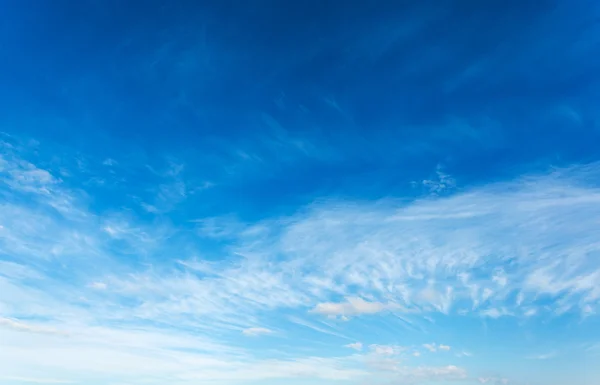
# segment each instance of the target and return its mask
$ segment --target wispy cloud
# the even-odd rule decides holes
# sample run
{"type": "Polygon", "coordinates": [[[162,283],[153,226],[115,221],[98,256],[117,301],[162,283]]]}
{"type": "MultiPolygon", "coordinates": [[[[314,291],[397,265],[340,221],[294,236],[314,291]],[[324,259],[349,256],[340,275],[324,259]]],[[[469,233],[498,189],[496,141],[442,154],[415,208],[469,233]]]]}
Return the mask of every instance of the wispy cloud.
{"type": "Polygon", "coordinates": [[[385,310],[391,306],[376,302],[370,302],[366,301],[361,298],[347,298],[347,302],[339,303],[318,303],[311,312],[329,316],[352,316],[364,314],[374,314],[385,310]]]}
{"type": "MultiPolygon", "coordinates": [[[[429,192],[436,195],[442,193],[447,192],[452,189],[456,187],[456,181],[448,174],[443,171],[443,167],[440,165],[438,165],[436,171],[436,177],[431,179],[426,179],[421,182],[422,186],[429,190],[429,192]]],[[[412,186],[416,185],[414,182],[412,186]]]]}
{"type": "MultiPolygon", "coordinates": [[[[244,378],[258,379],[307,377],[325,379],[357,379],[382,370],[397,379],[412,381],[466,379],[466,370],[455,366],[408,367],[403,360],[417,354],[416,347],[365,339],[352,328],[367,318],[401,317],[408,320],[430,315],[448,317],[465,308],[460,316],[489,317],[491,322],[500,316],[531,318],[528,309],[553,312],[567,302],[576,313],[599,305],[597,277],[600,265],[591,257],[598,247],[595,221],[600,194],[589,182],[600,174],[598,165],[592,164],[475,188],[445,196],[405,202],[388,199],[373,203],[328,200],[313,204],[295,214],[242,224],[238,221],[219,221],[217,235],[206,238],[225,244],[218,249],[225,257],[211,262],[199,256],[198,227],[183,231],[167,224],[160,226],[147,224],[133,214],[95,213],[78,193],[47,170],[49,177],[31,181],[8,174],[2,192],[5,197],[0,243],[4,259],[0,275],[3,342],[2,361],[21,364],[1,368],[13,376],[25,376],[20,368],[35,360],[57,370],[74,361],[81,370],[78,379],[97,371],[89,362],[102,362],[104,372],[126,380],[130,372],[150,367],[148,379],[174,375],[181,382],[203,379],[234,381],[244,378]],[[240,342],[239,335],[258,336],[272,333],[294,327],[334,339],[338,348],[348,341],[353,354],[335,358],[308,358],[294,350],[291,362],[262,353],[266,358],[258,358],[240,342]],[[33,207],[18,198],[31,193],[40,198],[33,207]],[[24,186],[38,186],[41,180],[51,194],[24,186]],[[24,351],[37,345],[35,356],[24,351]],[[68,264],[68,279],[60,271],[68,264]],[[176,256],[166,263],[160,256],[176,256]],[[56,204],[59,197],[72,197],[56,204]]],[[[21,162],[15,154],[4,158],[6,170],[20,170],[21,162]]],[[[440,353],[453,349],[448,344],[422,344],[423,349],[440,353]]],[[[372,330],[386,332],[382,323],[372,330]]],[[[54,371],[47,378],[59,378],[54,371]]]]}
{"type": "Polygon", "coordinates": [[[108,285],[106,283],[102,282],[92,282],[90,285],[90,287],[95,288],[93,289],[103,290],[107,289],[108,285]]]}
{"type": "Polygon", "coordinates": [[[405,350],[406,350],[406,348],[401,346],[387,345],[371,344],[370,346],[369,344],[369,349],[372,353],[380,355],[385,355],[389,356],[397,354],[405,350]]]}
{"type": "MultiPolygon", "coordinates": [[[[504,308],[499,309],[497,308],[490,308],[481,311],[480,314],[485,317],[493,318],[494,319],[499,318],[505,316],[511,315],[513,314],[504,308]]],[[[527,316],[531,315],[526,313],[525,315],[527,316]]]]}
{"type": "Polygon", "coordinates": [[[345,347],[359,351],[361,351],[363,347],[362,343],[360,342],[354,342],[356,343],[351,343],[343,346],[345,347]]]}
{"type": "Polygon", "coordinates": [[[243,330],[243,334],[249,336],[256,336],[273,334],[274,332],[271,330],[266,328],[258,327],[251,327],[253,328],[248,328],[243,330]]]}
{"type": "Polygon", "coordinates": [[[0,327],[6,327],[14,330],[32,333],[50,334],[67,336],[68,334],[62,331],[56,329],[50,328],[43,326],[21,322],[13,319],[5,318],[0,318],[0,327]]]}
{"type": "Polygon", "coordinates": [[[431,352],[444,351],[450,351],[451,349],[451,347],[447,345],[441,344],[431,343],[427,343],[422,345],[425,349],[431,352]]]}
{"type": "Polygon", "coordinates": [[[117,161],[111,158],[106,158],[102,163],[103,165],[108,166],[115,166],[119,163],[117,161]]]}
{"type": "Polygon", "coordinates": [[[350,340],[352,339],[342,333],[337,329],[329,325],[322,323],[318,323],[316,319],[313,323],[298,317],[292,316],[287,319],[294,324],[300,325],[307,328],[317,332],[340,338],[344,340],[350,340]]]}
{"type": "Polygon", "coordinates": [[[431,352],[436,352],[437,350],[437,346],[434,344],[424,344],[423,347],[431,352]]]}

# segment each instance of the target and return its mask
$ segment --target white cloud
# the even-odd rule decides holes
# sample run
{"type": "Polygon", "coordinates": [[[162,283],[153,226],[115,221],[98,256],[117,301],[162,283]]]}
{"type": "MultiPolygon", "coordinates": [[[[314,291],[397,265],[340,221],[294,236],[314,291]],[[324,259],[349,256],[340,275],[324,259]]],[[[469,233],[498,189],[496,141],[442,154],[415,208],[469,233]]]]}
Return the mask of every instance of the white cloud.
{"type": "Polygon", "coordinates": [[[436,344],[432,343],[434,344],[423,344],[423,347],[431,352],[435,352],[437,351],[437,347],[436,344]]]}
{"type": "Polygon", "coordinates": [[[198,339],[188,335],[173,336],[172,331],[163,330],[158,333],[149,331],[116,333],[104,329],[96,331],[97,335],[93,336],[94,330],[80,330],[70,338],[54,339],[50,335],[43,338],[25,338],[5,333],[0,334],[4,345],[0,352],[0,370],[4,375],[12,377],[31,377],[32,372],[64,373],[67,380],[79,383],[88,383],[99,378],[109,378],[121,382],[161,384],[167,376],[173,383],[192,384],[205,381],[221,383],[300,378],[330,380],[346,380],[363,377],[366,372],[352,367],[352,362],[342,358],[300,358],[292,360],[278,359],[255,359],[249,352],[242,350],[235,352],[213,347],[198,339]],[[30,349],[35,343],[36,349],[30,349]]]}
{"type": "Polygon", "coordinates": [[[500,318],[500,317],[512,315],[512,313],[507,310],[503,308],[502,309],[494,308],[489,308],[491,309],[486,309],[480,312],[481,315],[485,317],[494,318],[492,319],[500,318]]]}
{"type": "Polygon", "coordinates": [[[392,307],[392,306],[376,302],[369,302],[357,297],[348,297],[347,302],[339,303],[319,303],[311,311],[319,314],[331,316],[352,316],[364,314],[373,314],[381,312],[392,307]]]}
{"type": "Polygon", "coordinates": [[[95,289],[102,290],[106,290],[108,286],[106,283],[102,282],[92,282],[90,285],[90,287],[95,289]]]}
{"type": "Polygon", "coordinates": [[[354,342],[356,343],[351,343],[343,346],[345,347],[359,351],[361,351],[363,347],[362,343],[360,342],[354,342]]]}
{"type": "Polygon", "coordinates": [[[443,167],[440,165],[438,165],[436,171],[436,178],[432,179],[427,179],[422,181],[422,185],[426,187],[433,194],[438,194],[450,189],[456,187],[456,181],[450,175],[443,172],[443,167]]]}
{"type": "Polygon", "coordinates": [[[440,381],[448,381],[463,380],[469,378],[465,369],[452,365],[438,367],[434,366],[407,366],[403,365],[404,357],[396,355],[399,353],[405,352],[407,348],[378,345],[373,348],[369,354],[362,357],[366,365],[375,371],[368,380],[371,384],[380,376],[388,382],[395,383],[426,383],[440,381]],[[377,347],[381,348],[381,352],[376,352],[377,347]]]}
{"type": "Polygon", "coordinates": [[[533,307],[532,308],[528,308],[523,311],[524,316],[529,317],[535,316],[538,312],[538,309],[533,307]]]}
{"type": "Polygon", "coordinates": [[[338,337],[345,340],[352,340],[349,337],[339,332],[338,329],[330,324],[323,323],[318,321],[314,323],[305,320],[294,316],[291,316],[287,319],[294,324],[300,325],[307,328],[320,333],[327,334],[333,336],[338,337]]]}
{"type": "Polygon", "coordinates": [[[427,343],[422,345],[424,348],[431,352],[443,351],[447,351],[451,350],[451,347],[447,345],[441,344],[431,343],[427,343]]]}
{"type": "Polygon", "coordinates": [[[26,378],[25,373],[51,369],[50,373],[57,373],[69,367],[67,381],[79,383],[103,376],[118,379],[122,382],[160,384],[167,377],[179,384],[191,384],[204,381],[220,383],[234,383],[242,381],[255,381],[299,379],[344,380],[360,381],[377,378],[415,383],[422,382],[465,378],[466,370],[454,366],[432,367],[425,366],[411,367],[400,365],[400,361],[388,359],[390,351],[398,349],[384,346],[375,346],[372,352],[377,356],[363,355],[354,355],[343,357],[324,358],[316,357],[287,359],[255,359],[249,351],[215,344],[210,341],[186,333],[156,329],[122,330],[105,328],[75,327],[70,338],[56,339],[56,336],[33,334],[26,336],[0,332],[4,347],[0,352],[0,369],[6,376],[26,378]],[[385,373],[364,369],[363,364],[385,369],[385,373]],[[35,351],[29,351],[33,343],[36,347],[35,351]]]}
{"type": "Polygon", "coordinates": [[[0,317],[0,327],[4,327],[19,331],[33,333],[49,334],[65,336],[69,334],[59,330],[38,325],[29,323],[27,323],[12,319],[0,317]]]}
{"type": "Polygon", "coordinates": [[[393,345],[388,345],[370,344],[369,347],[370,351],[375,354],[380,355],[387,355],[387,356],[399,354],[399,353],[404,351],[407,348],[401,346],[393,345]]]}
{"type": "Polygon", "coordinates": [[[498,269],[494,274],[492,277],[492,281],[499,285],[499,286],[504,287],[508,284],[508,279],[503,269],[498,269]]]}
{"type": "MultiPolygon", "coordinates": [[[[474,305],[484,300],[490,305],[479,313],[490,318],[524,313],[513,311],[505,301],[507,293],[516,289],[532,295],[523,295],[520,306],[531,306],[536,300],[535,292],[571,293],[575,305],[587,310],[597,299],[594,275],[577,275],[575,267],[600,268],[587,254],[596,246],[589,232],[595,227],[586,222],[588,216],[576,216],[585,205],[586,212],[594,210],[597,191],[562,182],[562,177],[540,177],[536,182],[499,184],[441,199],[402,204],[386,201],[373,205],[321,204],[285,220],[268,221],[254,225],[266,230],[256,233],[246,232],[232,246],[239,255],[252,255],[250,260],[221,265],[216,275],[200,280],[167,268],[160,272],[139,272],[132,276],[113,274],[109,279],[97,278],[130,299],[144,298],[145,311],[165,312],[169,319],[185,307],[195,306],[195,312],[216,317],[224,313],[234,313],[239,310],[312,307],[314,313],[341,317],[380,313],[387,309],[409,314],[455,311],[454,301],[470,298],[474,305]],[[570,255],[572,266],[559,275],[556,267],[544,267],[542,261],[550,246],[560,261],[570,255]],[[526,254],[495,236],[506,232],[519,239],[521,245],[531,244],[526,254]],[[522,259],[524,268],[517,271],[506,271],[497,269],[508,257],[522,259]],[[490,255],[484,269],[473,275],[471,268],[481,262],[484,255],[490,255]],[[275,265],[269,262],[267,255],[282,255],[283,263],[275,265]],[[543,233],[539,231],[536,218],[544,218],[547,227],[543,233]],[[494,290],[481,286],[493,279],[497,284],[494,290]],[[349,298],[344,302],[331,302],[332,295],[349,298]],[[564,226],[568,222],[578,229],[576,233],[564,226]],[[585,252],[576,246],[587,241],[585,252]],[[556,285],[545,284],[549,280],[558,280],[556,285]],[[511,234],[512,228],[519,228],[519,233],[511,234]],[[554,242],[560,237],[565,240],[561,243],[554,242]]],[[[162,238],[119,222],[102,220],[105,231],[135,250],[164,242],[162,238]]],[[[39,251],[23,250],[19,254],[41,253],[48,243],[58,243],[42,238],[46,235],[40,230],[40,238],[32,241],[30,228],[17,235],[11,225],[11,248],[40,244],[39,251]]],[[[94,249],[86,245],[79,248],[106,255],[113,251],[102,250],[102,244],[97,242],[94,249]]],[[[91,228],[87,235],[76,239],[96,242],[97,234],[91,228]]],[[[27,218],[33,214],[20,207],[21,213],[9,217],[27,218]]],[[[49,221],[49,217],[35,218],[34,223],[49,221]]],[[[236,234],[224,229],[231,238],[236,234]]]]}
{"type": "Polygon", "coordinates": [[[248,328],[243,330],[243,334],[249,336],[255,336],[272,334],[275,333],[271,330],[266,328],[258,327],[251,327],[253,328],[248,328]]]}
{"type": "Polygon", "coordinates": [[[55,184],[61,182],[49,172],[38,168],[31,163],[23,161],[16,162],[5,159],[1,159],[4,166],[2,171],[7,174],[8,178],[4,179],[5,184],[6,183],[14,190],[25,192],[44,194],[50,194],[55,184]]]}

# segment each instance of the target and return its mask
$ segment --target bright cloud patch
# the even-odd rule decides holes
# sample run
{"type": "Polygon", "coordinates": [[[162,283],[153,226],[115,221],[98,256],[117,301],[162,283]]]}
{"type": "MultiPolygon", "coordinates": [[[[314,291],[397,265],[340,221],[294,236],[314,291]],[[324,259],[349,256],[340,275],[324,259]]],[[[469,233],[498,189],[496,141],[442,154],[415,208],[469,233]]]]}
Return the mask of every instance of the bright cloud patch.
{"type": "Polygon", "coordinates": [[[430,343],[432,344],[423,344],[423,348],[431,352],[446,351],[450,351],[451,349],[451,347],[447,345],[440,344],[438,345],[434,343],[430,343]]]}

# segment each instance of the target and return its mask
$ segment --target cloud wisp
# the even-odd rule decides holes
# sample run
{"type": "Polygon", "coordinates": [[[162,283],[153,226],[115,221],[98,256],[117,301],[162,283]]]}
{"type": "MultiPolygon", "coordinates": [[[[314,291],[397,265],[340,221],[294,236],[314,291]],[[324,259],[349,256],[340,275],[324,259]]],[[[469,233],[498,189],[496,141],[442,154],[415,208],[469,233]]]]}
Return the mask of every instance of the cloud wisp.
{"type": "Polygon", "coordinates": [[[248,328],[243,330],[243,334],[249,336],[256,336],[273,334],[274,332],[271,330],[266,328],[258,327],[251,327],[253,328],[248,328]]]}
{"type": "Polygon", "coordinates": [[[330,302],[317,304],[311,312],[329,316],[338,316],[345,317],[366,314],[375,314],[384,311],[391,306],[376,302],[369,302],[359,298],[352,297],[347,299],[346,302],[338,303],[332,303],[330,302]]]}

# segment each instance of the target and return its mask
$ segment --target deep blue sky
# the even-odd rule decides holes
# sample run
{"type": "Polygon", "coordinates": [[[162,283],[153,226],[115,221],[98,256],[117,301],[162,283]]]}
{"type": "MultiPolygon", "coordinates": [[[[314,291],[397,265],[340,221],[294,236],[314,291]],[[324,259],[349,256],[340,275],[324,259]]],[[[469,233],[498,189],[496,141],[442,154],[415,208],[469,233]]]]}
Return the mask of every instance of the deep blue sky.
{"type": "Polygon", "coordinates": [[[594,1],[556,2],[457,1],[381,2],[304,2],[258,1],[242,2],[8,1],[3,6],[2,46],[6,59],[2,64],[2,113],[11,131],[105,155],[134,149],[143,154],[166,153],[191,161],[198,171],[211,179],[223,177],[215,164],[232,162],[231,148],[243,149],[271,166],[259,179],[232,183],[226,193],[262,210],[290,199],[303,203],[322,192],[349,195],[398,193],[411,180],[431,171],[439,163],[465,184],[510,177],[530,167],[543,169],[549,165],[596,160],[599,135],[595,101],[598,96],[598,26],[594,1]],[[309,142],[309,149],[290,149],[277,144],[290,138],[309,142]],[[280,186],[276,192],[265,191],[263,181],[280,186]]]}

